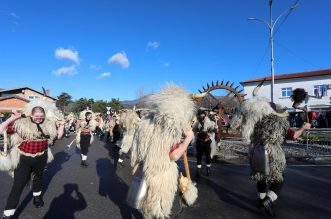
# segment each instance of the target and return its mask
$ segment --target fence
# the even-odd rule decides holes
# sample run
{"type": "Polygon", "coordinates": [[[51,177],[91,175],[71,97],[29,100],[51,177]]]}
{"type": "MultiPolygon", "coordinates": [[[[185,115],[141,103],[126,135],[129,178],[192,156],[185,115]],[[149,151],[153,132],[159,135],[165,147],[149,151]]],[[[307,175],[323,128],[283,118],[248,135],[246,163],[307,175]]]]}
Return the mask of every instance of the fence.
{"type": "Polygon", "coordinates": [[[307,130],[306,135],[306,151],[308,156],[313,158],[318,157],[331,157],[331,129],[322,128],[316,129],[318,128],[314,129],[307,130]]]}

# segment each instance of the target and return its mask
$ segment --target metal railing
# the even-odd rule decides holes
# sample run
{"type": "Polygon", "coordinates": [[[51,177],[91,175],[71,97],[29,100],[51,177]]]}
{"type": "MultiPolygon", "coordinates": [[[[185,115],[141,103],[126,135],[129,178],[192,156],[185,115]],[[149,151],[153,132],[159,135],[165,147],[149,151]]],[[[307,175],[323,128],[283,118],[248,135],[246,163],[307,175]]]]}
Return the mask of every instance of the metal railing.
{"type": "Polygon", "coordinates": [[[313,128],[315,129],[310,129],[306,131],[306,151],[308,156],[313,158],[318,157],[331,157],[331,129],[329,128],[313,128]]]}

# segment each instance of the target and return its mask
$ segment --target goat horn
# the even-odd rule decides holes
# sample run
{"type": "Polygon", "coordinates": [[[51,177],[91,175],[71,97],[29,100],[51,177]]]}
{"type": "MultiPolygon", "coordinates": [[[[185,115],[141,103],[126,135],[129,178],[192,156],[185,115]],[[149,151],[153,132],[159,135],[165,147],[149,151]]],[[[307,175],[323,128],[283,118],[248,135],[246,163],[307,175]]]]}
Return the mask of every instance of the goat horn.
{"type": "Polygon", "coordinates": [[[205,96],[207,95],[208,91],[205,92],[200,94],[192,94],[192,98],[195,100],[197,100],[201,99],[205,96]]]}
{"type": "Polygon", "coordinates": [[[266,78],[264,78],[262,82],[255,87],[253,91],[253,97],[257,96],[257,93],[260,88],[266,80],[266,78]]]}
{"type": "Polygon", "coordinates": [[[272,112],[272,114],[278,116],[278,117],[282,117],[283,118],[288,116],[289,115],[287,109],[286,111],[282,113],[272,112]]]}

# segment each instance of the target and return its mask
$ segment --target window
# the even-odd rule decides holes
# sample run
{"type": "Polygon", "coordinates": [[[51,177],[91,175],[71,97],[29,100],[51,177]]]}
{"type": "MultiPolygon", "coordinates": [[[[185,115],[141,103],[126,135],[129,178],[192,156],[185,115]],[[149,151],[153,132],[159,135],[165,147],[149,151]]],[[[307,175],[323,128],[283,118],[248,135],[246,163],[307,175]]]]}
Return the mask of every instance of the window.
{"type": "Polygon", "coordinates": [[[292,88],[290,87],[286,88],[282,88],[282,97],[290,97],[292,94],[292,88]]]}
{"type": "Polygon", "coordinates": [[[41,97],[37,96],[29,96],[28,99],[31,100],[39,99],[41,97]]]}
{"type": "Polygon", "coordinates": [[[314,94],[316,97],[320,97],[327,96],[327,90],[328,86],[326,85],[315,85],[314,88],[314,94]]]}

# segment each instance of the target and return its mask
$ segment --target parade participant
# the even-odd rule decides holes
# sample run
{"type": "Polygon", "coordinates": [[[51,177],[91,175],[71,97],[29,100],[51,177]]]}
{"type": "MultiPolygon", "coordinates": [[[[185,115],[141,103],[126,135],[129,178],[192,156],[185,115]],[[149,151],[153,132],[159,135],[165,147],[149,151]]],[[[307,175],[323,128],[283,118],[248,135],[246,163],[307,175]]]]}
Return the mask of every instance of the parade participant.
{"type": "Polygon", "coordinates": [[[110,118],[106,127],[109,141],[112,142],[113,142],[113,128],[115,127],[116,121],[116,115],[112,115],[110,118]]]}
{"type": "Polygon", "coordinates": [[[211,130],[215,130],[214,131],[209,133],[210,137],[211,141],[212,139],[211,146],[211,152],[210,156],[212,160],[213,159],[217,152],[216,135],[218,132],[218,118],[219,118],[216,113],[211,111],[209,114],[210,121],[211,121],[213,125],[212,126],[211,130]]]}
{"type": "Polygon", "coordinates": [[[128,153],[131,148],[132,144],[132,142],[135,131],[139,125],[140,119],[138,115],[135,110],[127,110],[122,112],[121,111],[120,116],[119,123],[122,129],[123,135],[122,133],[123,137],[120,143],[120,147],[118,163],[122,165],[123,165],[123,163],[124,155],[128,153]]]}
{"type": "Polygon", "coordinates": [[[281,106],[270,103],[266,98],[260,97],[254,97],[246,101],[243,104],[233,117],[230,123],[232,129],[236,129],[237,127],[241,126],[242,135],[246,143],[250,143],[250,150],[249,154],[251,170],[251,179],[257,182],[257,187],[259,199],[259,204],[269,215],[274,216],[273,206],[279,195],[284,181],[284,173],[286,166],[285,154],[282,148],[282,146],[286,138],[296,139],[302,134],[304,130],[310,128],[310,123],[305,123],[299,130],[295,131],[289,128],[289,123],[287,119],[288,114],[286,109],[281,106]]]}
{"type": "Polygon", "coordinates": [[[56,137],[58,139],[62,137],[64,130],[64,120],[56,121],[56,119],[60,119],[61,115],[56,115],[56,108],[50,103],[40,100],[33,100],[24,107],[23,114],[15,112],[10,118],[0,125],[0,132],[7,128],[9,124],[13,123],[13,134],[10,135],[10,146],[11,146],[9,154],[7,155],[9,164],[7,170],[13,175],[14,179],[13,185],[9,195],[5,209],[3,218],[9,218],[14,215],[15,210],[18,205],[21,194],[24,188],[30,179],[32,180],[33,203],[36,208],[41,208],[44,204],[41,194],[42,188],[42,180],[43,172],[47,162],[49,162],[54,158],[49,147],[48,147],[56,137]]]}
{"type": "Polygon", "coordinates": [[[211,147],[212,141],[211,137],[215,137],[215,133],[214,135],[211,134],[216,132],[217,131],[217,127],[215,124],[215,122],[211,121],[204,110],[199,110],[197,123],[196,121],[193,129],[196,134],[196,139],[197,161],[197,167],[196,176],[198,180],[199,178],[201,173],[202,163],[202,158],[204,154],[206,158],[207,173],[207,176],[210,176],[211,160],[211,147]]]}
{"type": "Polygon", "coordinates": [[[115,124],[112,130],[112,135],[113,137],[112,142],[114,145],[115,146],[119,148],[120,146],[120,142],[119,142],[121,138],[122,134],[122,130],[120,124],[119,126],[119,121],[116,117],[115,122],[115,124]]]}
{"type": "Polygon", "coordinates": [[[97,114],[96,115],[96,120],[97,124],[95,132],[97,136],[101,138],[104,134],[103,132],[104,122],[102,116],[102,115],[103,114],[99,113],[97,114]]]}
{"type": "MultiPolygon", "coordinates": [[[[185,130],[186,137],[183,143],[181,142],[183,131],[191,126],[191,121],[195,113],[195,108],[194,103],[190,95],[181,88],[173,85],[169,85],[158,93],[149,96],[146,102],[148,110],[147,114],[142,118],[135,132],[133,140],[131,156],[131,165],[137,173],[141,172],[147,188],[139,201],[135,206],[141,211],[145,218],[166,218],[170,215],[178,185],[178,168],[175,161],[180,157],[193,137],[191,132],[185,130]]],[[[197,190],[191,182],[183,195],[187,204],[192,205],[195,201],[197,197],[197,190]]],[[[133,191],[131,183],[129,191],[133,191]]]]}
{"type": "Polygon", "coordinates": [[[74,123],[75,117],[73,113],[69,113],[65,120],[66,121],[65,126],[65,135],[67,138],[70,134],[70,132],[75,130],[74,125],[74,123]]]}
{"type": "Polygon", "coordinates": [[[81,154],[81,166],[86,167],[88,166],[87,161],[88,147],[92,144],[93,140],[93,134],[91,134],[95,131],[97,124],[97,123],[94,118],[94,113],[89,110],[85,110],[80,113],[80,118],[77,122],[76,129],[77,130],[76,137],[76,143],[79,148],[80,146],[81,154]]]}

